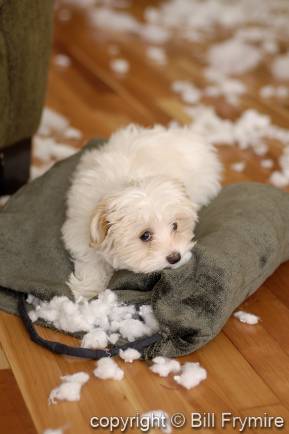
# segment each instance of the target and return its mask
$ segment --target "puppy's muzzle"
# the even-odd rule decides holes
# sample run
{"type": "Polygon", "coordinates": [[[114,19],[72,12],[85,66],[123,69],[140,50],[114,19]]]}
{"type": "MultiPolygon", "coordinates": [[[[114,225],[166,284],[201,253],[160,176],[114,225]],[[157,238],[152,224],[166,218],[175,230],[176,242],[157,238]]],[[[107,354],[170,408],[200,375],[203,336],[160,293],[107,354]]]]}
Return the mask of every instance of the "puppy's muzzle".
{"type": "Polygon", "coordinates": [[[169,264],[175,264],[180,261],[181,257],[181,254],[178,252],[172,252],[171,254],[166,257],[166,261],[167,260],[169,264]]]}

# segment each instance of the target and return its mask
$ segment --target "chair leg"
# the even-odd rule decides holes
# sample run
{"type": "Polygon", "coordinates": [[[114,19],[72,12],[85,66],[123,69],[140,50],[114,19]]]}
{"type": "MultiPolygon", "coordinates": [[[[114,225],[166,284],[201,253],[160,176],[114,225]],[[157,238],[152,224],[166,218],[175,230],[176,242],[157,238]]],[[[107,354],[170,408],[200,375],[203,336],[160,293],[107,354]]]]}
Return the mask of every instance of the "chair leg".
{"type": "Polygon", "coordinates": [[[0,195],[9,195],[13,193],[26,183],[29,179],[31,159],[31,138],[26,138],[5,149],[0,150],[0,195]]]}

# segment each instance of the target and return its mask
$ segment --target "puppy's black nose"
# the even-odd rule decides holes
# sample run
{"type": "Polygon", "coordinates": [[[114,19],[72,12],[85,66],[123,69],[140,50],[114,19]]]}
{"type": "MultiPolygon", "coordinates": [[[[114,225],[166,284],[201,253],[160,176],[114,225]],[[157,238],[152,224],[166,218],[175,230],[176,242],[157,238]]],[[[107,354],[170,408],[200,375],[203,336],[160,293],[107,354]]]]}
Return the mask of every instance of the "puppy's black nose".
{"type": "Polygon", "coordinates": [[[173,252],[169,255],[166,257],[167,261],[171,264],[174,264],[180,261],[181,257],[180,253],[175,251],[173,252]]]}

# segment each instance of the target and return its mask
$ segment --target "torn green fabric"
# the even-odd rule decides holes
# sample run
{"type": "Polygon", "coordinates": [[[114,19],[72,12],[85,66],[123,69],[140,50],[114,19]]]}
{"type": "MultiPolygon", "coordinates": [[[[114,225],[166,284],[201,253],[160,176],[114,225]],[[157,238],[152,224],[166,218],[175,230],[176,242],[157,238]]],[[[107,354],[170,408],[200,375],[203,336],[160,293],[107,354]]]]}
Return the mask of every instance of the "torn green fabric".
{"type": "MultiPolygon", "coordinates": [[[[108,286],[117,292],[120,298],[126,302],[138,304],[151,303],[155,314],[160,324],[161,339],[144,350],[144,357],[149,358],[159,355],[176,356],[190,353],[203,345],[217,335],[236,307],[259,287],[264,281],[283,262],[289,259],[289,195],[271,186],[254,183],[243,183],[224,187],[219,195],[209,206],[202,209],[196,231],[197,242],[190,262],[175,270],[168,269],[147,275],[123,271],[116,272],[108,286]]],[[[72,295],[65,283],[73,267],[61,239],[61,228],[65,218],[65,200],[71,177],[80,157],[80,153],[57,164],[44,175],[24,187],[11,198],[0,214],[0,309],[17,314],[17,298],[19,293],[31,293],[43,299],[49,299],[55,295],[72,295]]],[[[101,141],[94,141],[88,146],[97,146],[101,141]]]]}

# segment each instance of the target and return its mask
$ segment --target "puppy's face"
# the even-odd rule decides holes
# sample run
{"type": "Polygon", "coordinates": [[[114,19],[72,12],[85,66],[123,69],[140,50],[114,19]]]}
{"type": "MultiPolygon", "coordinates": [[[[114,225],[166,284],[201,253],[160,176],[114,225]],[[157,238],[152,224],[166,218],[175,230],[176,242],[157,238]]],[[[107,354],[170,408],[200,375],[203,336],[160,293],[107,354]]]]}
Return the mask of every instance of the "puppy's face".
{"type": "Polygon", "coordinates": [[[186,262],[191,256],[190,251],[193,246],[193,232],[197,219],[196,208],[187,197],[183,186],[175,181],[158,178],[151,178],[139,182],[126,188],[115,194],[105,197],[98,205],[92,217],[90,228],[91,236],[91,247],[101,250],[108,262],[116,269],[126,269],[136,272],[147,273],[160,270],[167,267],[176,267],[186,262]]]}

